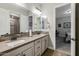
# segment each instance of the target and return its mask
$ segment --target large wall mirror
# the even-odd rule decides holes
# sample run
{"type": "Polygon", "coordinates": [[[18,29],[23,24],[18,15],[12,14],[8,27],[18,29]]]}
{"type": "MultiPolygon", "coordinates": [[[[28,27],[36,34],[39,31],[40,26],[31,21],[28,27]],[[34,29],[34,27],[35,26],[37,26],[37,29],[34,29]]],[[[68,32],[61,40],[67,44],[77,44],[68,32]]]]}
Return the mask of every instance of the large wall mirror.
{"type": "Polygon", "coordinates": [[[36,17],[36,27],[37,25],[36,29],[37,27],[37,31],[41,31],[41,17],[39,16],[40,17],[36,17]]]}

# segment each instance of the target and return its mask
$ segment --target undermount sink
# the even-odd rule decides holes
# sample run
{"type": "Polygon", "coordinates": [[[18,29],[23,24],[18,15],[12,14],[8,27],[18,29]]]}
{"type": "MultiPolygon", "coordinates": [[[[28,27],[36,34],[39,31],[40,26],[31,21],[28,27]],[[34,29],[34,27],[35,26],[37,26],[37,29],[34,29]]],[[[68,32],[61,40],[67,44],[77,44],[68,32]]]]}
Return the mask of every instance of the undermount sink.
{"type": "Polygon", "coordinates": [[[0,42],[6,41],[7,40],[0,39],[0,42]]]}
{"type": "Polygon", "coordinates": [[[14,46],[22,43],[26,41],[24,40],[15,40],[17,41],[9,42],[7,44],[8,46],[12,46],[13,47],[14,46]]]}

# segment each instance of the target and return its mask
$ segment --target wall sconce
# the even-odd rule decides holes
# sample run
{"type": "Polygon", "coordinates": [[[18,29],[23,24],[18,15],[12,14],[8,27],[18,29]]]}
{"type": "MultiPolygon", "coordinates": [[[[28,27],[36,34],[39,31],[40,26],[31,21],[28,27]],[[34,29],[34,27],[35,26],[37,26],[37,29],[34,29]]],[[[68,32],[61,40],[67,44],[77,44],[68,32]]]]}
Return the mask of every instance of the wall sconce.
{"type": "Polygon", "coordinates": [[[45,15],[40,16],[45,19],[48,17],[45,15]]]}

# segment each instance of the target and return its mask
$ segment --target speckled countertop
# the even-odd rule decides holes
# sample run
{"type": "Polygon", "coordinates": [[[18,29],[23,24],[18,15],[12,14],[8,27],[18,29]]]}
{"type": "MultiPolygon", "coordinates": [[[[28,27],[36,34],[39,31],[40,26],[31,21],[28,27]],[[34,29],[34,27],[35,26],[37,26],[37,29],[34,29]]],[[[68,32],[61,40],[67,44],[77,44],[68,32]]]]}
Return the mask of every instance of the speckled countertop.
{"type": "Polygon", "coordinates": [[[0,53],[1,53],[8,50],[15,48],[19,46],[30,42],[38,39],[44,36],[49,35],[47,34],[41,34],[37,35],[33,35],[32,37],[21,37],[16,39],[18,40],[12,41],[8,40],[6,41],[0,42],[0,53]],[[23,40],[24,40],[24,41],[13,46],[9,46],[8,43],[10,43],[18,41],[18,42],[21,41],[23,40]]]}

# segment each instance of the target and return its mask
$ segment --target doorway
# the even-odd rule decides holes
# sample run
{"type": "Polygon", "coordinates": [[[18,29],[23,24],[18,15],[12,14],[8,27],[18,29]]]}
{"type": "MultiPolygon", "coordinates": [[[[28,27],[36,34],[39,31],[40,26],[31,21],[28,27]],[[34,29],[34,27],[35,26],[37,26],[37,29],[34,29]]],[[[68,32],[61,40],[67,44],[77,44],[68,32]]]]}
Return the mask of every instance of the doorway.
{"type": "Polygon", "coordinates": [[[56,10],[56,19],[55,17],[56,21],[56,50],[60,51],[68,55],[71,55],[71,4],[67,4],[60,7],[58,7],[54,10],[56,10]]]}

